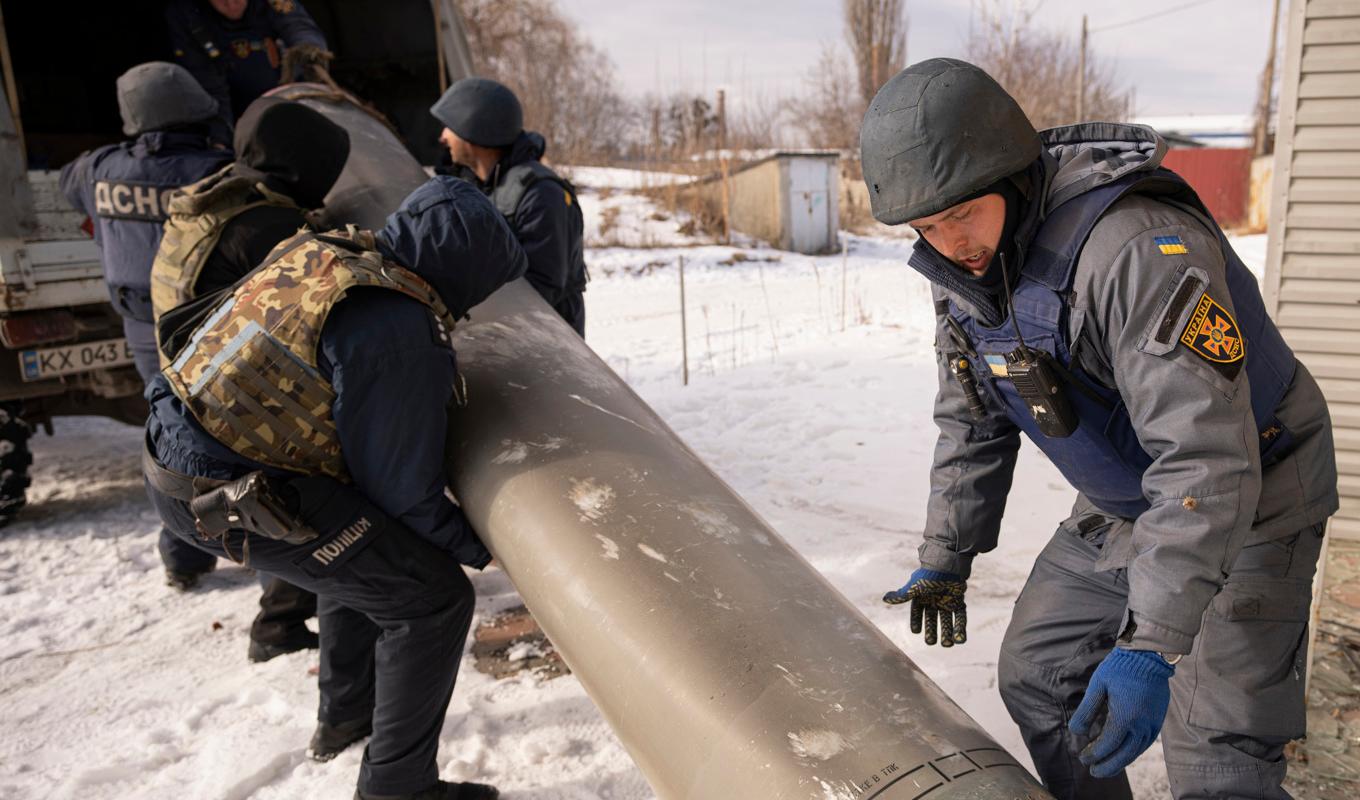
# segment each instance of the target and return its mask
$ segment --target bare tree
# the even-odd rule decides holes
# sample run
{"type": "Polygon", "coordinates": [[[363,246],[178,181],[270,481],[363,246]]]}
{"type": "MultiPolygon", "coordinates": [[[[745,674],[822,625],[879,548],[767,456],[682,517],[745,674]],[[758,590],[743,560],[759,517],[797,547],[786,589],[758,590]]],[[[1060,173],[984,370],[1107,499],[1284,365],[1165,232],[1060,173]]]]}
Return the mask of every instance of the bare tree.
{"type": "Polygon", "coordinates": [[[843,0],[846,36],[854,63],[859,91],[866,107],[883,84],[904,67],[906,60],[906,40],[908,23],[904,11],[904,0],[843,0]]]}
{"type": "Polygon", "coordinates": [[[851,68],[840,49],[833,45],[825,45],[816,66],[807,75],[805,93],[791,102],[790,107],[799,127],[804,133],[812,146],[839,149],[857,149],[860,124],[868,103],[862,95],[854,91],[855,79],[851,68]]]}
{"type": "Polygon", "coordinates": [[[559,161],[583,161],[607,159],[621,154],[636,131],[635,109],[617,90],[615,69],[608,57],[582,36],[576,24],[559,12],[553,0],[465,0],[461,4],[464,23],[479,74],[499,80],[516,92],[524,108],[526,128],[541,131],[549,141],[549,156],[559,161]]]}
{"type": "Polygon", "coordinates": [[[753,150],[788,144],[790,103],[787,97],[763,94],[744,96],[739,106],[728,101],[728,147],[737,150],[753,150]]]}
{"type": "MultiPolygon", "coordinates": [[[[990,74],[1015,98],[1038,129],[1078,122],[1077,79],[1081,65],[1080,45],[1074,36],[1038,29],[1032,24],[1037,3],[1018,0],[1004,10],[999,0],[983,0],[978,18],[974,18],[968,47],[969,59],[990,74]]],[[[1085,62],[1084,107],[1082,114],[1087,120],[1122,121],[1130,114],[1131,90],[1122,87],[1117,80],[1112,66],[1088,55],[1085,62]]]]}

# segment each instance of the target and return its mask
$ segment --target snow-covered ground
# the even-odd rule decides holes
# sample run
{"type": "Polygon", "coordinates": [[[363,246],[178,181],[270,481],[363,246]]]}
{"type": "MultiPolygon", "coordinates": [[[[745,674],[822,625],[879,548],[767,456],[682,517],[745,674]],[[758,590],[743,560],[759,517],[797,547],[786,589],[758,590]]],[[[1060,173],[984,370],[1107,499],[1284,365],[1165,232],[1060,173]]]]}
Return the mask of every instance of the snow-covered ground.
{"type": "Polygon", "coordinates": [[[683,184],[693,180],[694,176],[684,174],[611,167],[565,166],[561,168],[564,175],[570,179],[577,188],[584,190],[615,189],[636,190],[683,184]]]}
{"type": "MultiPolygon", "coordinates": [[[[848,255],[813,258],[763,249],[654,246],[675,241],[674,221],[649,220],[659,226],[649,247],[591,250],[588,341],[714,469],[1007,748],[1024,758],[1021,742],[996,693],[994,675],[999,641],[1029,566],[1069,506],[1073,493],[1038,452],[1026,444],[998,551],[979,560],[969,588],[970,642],[953,650],[926,647],[908,632],[907,609],[882,605],[881,592],[899,585],[915,566],[934,432],[930,409],[935,386],[928,287],[905,264],[909,242],[850,237],[848,255]],[[682,386],[678,263],[685,259],[690,383],[682,386]]],[[[32,506],[0,538],[0,798],[261,798],[344,798],[352,791],[361,752],[356,748],[323,765],[303,756],[315,716],[315,652],[294,654],[262,665],[247,664],[244,651],[259,589],[250,574],[223,566],[187,596],[164,587],[155,545],[158,522],[144,499],[138,467],[140,430],[100,419],[61,419],[56,437],[36,437],[32,506]]],[[[645,800],[654,794],[573,677],[544,682],[526,675],[498,682],[476,672],[467,657],[442,735],[441,776],[497,783],[508,800],[645,800]]],[[[480,618],[517,602],[504,572],[475,574],[480,618]]],[[[1138,798],[1167,796],[1158,746],[1131,769],[1138,798]]],[[[640,226],[656,211],[636,197],[628,199],[616,225],[640,226]]],[[[1240,240],[1242,255],[1259,268],[1264,237],[1240,240]]],[[[608,201],[589,192],[581,200],[588,209],[608,201]]]]}

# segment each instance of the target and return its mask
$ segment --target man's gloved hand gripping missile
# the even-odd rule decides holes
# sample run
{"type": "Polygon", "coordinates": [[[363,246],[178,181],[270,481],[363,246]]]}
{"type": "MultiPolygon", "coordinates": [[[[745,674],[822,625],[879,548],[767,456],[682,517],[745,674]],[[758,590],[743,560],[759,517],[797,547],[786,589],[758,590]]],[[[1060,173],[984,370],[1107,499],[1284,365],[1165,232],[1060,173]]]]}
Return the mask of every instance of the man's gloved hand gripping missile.
{"type": "Polygon", "coordinates": [[[964,598],[967,583],[956,574],[919,568],[910,577],[907,583],[900,589],[886,593],[882,598],[885,603],[896,604],[911,602],[910,628],[912,633],[921,633],[924,618],[924,639],[927,645],[934,645],[937,640],[937,623],[942,637],[939,642],[943,648],[966,642],[966,606],[964,598]]]}

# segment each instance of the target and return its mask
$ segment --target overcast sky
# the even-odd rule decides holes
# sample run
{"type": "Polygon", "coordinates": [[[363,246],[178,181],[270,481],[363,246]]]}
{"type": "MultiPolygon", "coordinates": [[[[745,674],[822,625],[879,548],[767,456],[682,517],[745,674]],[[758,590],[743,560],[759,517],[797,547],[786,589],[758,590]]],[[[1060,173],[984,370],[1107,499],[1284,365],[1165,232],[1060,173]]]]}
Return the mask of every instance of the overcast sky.
{"type": "MultiPolygon", "coordinates": [[[[584,33],[614,60],[624,90],[633,93],[685,91],[709,94],[723,86],[735,102],[751,94],[775,97],[796,92],[826,43],[843,41],[840,0],[631,0],[559,0],[562,8],[579,23],[584,33]]],[[[1257,84],[1266,55],[1271,0],[1151,0],[1137,3],[1096,0],[1042,0],[1035,15],[1035,26],[1079,33],[1082,13],[1089,15],[1092,53],[1111,64],[1124,84],[1135,87],[1138,115],[1158,115],[1250,113],[1255,102],[1257,84]],[[1124,25],[1150,15],[1152,19],[1124,25]]],[[[971,10],[978,0],[904,0],[909,18],[908,63],[936,56],[963,57],[971,10]]]]}

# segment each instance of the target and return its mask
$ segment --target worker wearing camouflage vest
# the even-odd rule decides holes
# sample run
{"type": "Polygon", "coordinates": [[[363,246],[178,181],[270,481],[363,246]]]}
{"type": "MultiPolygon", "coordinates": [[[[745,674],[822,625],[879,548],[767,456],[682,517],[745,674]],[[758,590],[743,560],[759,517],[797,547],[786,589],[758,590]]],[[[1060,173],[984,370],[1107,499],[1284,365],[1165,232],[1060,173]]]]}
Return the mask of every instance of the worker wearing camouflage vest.
{"type": "MultiPolygon", "coordinates": [[[[168,204],[169,215],[151,270],[151,298],[156,320],[185,302],[236,284],[265,258],[280,241],[309,226],[309,215],[319,208],[345,165],[349,151],[348,134],[321,114],[301,104],[265,96],[251,104],[237,124],[233,144],[236,158],[224,168],[174,195],[168,204]]],[[[304,623],[317,614],[318,599],[312,594],[261,572],[261,610],[251,625],[248,659],[260,663],[295,650],[317,648],[319,638],[304,623]]],[[[195,548],[189,550],[211,567],[216,561],[195,548]]],[[[167,533],[165,538],[177,543],[181,540],[167,533]]]]}
{"type": "Polygon", "coordinates": [[[436,177],[412,193],[376,235],[354,230],[301,233],[279,244],[255,272],[231,289],[184,304],[163,316],[157,328],[167,366],[147,390],[152,409],[144,465],[154,502],[169,529],[197,546],[279,576],[319,594],[322,648],[318,731],[345,745],[372,733],[361,763],[356,797],[485,800],[499,796],[490,785],[439,782],[435,753],[473,611],[473,590],[460,565],[481,569],[491,557],[462,512],[446,495],[443,450],[447,418],[463,400],[451,340],[453,321],[526,268],[525,256],[494,206],[474,188],[453,178],[436,177]],[[328,651],[337,628],[349,640],[340,662],[328,651]],[[359,636],[367,636],[367,649],[352,647],[359,636]]]}

